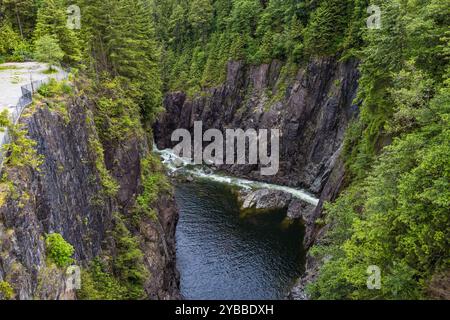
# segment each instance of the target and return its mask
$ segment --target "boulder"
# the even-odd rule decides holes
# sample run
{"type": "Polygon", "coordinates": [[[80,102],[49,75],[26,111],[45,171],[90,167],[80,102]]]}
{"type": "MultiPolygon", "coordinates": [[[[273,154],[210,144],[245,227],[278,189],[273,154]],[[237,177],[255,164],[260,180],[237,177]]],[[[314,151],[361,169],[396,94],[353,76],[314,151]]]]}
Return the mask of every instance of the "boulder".
{"type": "Polygon", "coordinates": [[[243,209],[252,209],[250,208],[269,210],[284,209],[288,208],[289,204],[292,199],[292,195],[283,191],[266,189],[261,189],[252,192],[245,196],[242,206],[243,209]]]}

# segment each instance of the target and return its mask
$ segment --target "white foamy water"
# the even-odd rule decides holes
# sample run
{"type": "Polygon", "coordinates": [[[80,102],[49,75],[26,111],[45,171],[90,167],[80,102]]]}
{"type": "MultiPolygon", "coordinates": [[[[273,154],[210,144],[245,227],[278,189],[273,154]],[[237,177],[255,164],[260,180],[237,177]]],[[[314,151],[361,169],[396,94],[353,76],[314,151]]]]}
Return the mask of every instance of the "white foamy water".
{"type": "Polygon", "coordinates": [[[217,182],[224,183],[246,189],[266,189],[277,190],[292,194],[295,197],[316,206],[317,206],[320,200],[304,190],[273,184],[261,182],[240,178],[228,176],[214,172],[210,169],[205,170],[202,166],[195,166],[190,163],[190,159],[182,158],[173,153],[171,149],[160,150],[156,149],[156,144],[154,144],[154,151],[160,154],[163,163],[172,174],[180,170],[193,176],[199,178],[206,179],[217,182]]]}

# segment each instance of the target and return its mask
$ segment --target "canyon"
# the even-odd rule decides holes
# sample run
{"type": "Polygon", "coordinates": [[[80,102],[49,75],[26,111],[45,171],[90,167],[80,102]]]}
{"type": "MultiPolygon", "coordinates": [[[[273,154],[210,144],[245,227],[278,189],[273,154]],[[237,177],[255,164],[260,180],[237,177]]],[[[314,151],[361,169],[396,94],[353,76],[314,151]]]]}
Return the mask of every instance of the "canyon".
{"type": "MultiPolygon", "coordinates": [[[[280,170],[275,176],[262,176],[259,171],[259,165],[219,165],[217,169],[229,175],[307,190],[319,198],[318,205],[304,216],[305,233],[303,245],[306,250],[319,241],[326,228],[315,222],[322,216],[322,208],[325,201],[334,201],[345,182],[345,173],[344,164],[340,156],[342,149],[344,133],[349,124],[358,114],[358,107],[355,101],[359,75],[357,61],[351,60],[340,62],[333,58],[314,59],[299,69],[291,79],[282,76],[283,64],[275,59],[269,64],[253,66],[237,61],[228,62],[226,82],[221,86],[205,89],[199,94],[189,98],[184,92],[174,92],[166,95],[164,101],[165,112],[160,116],[154,127],[154,135],[156,146],[160,149],[172,148],[174,144],[170,138],[173,131],[181,128],[193,132],[195,121],[202,121],[205,129],[217,129],[223,132],[230,128],[243,130],[264,128],[279,129],[281,133],[280,144],[280,170]]],[[[296,299],[305,299],[304,286],[316,276],[320,262],[307,254],[305,271],[289,296],[296,299]]],[[[289,210],[292,217],[303,206],[297,203],[297,209],[289,210]]]]}
{"type": "MultiPolygon", "coordinates": [[[[132,137],[118,145],[108,141],[101,141],[104,149],[100,154],[92,145],[101,138],[93,121],[95,110],[88,96],[78,95],[64,101],[66,112],[56,111],[46,104],[31,107],[20,121],[29,138],[36,142],[36,151],[43,158],[40,168],[5,166],[5,173],[13,185],[13,195],[3,183],[0,211],[1,250],[0,278],[12,285],[20,299],[75,299],[76,293],[66,289],[64,272],[48,265],[44,239],[46,234],[58,232],[75,248],[74,259],[80,266],[87,267],[97,257],[105,254],[115,257],[116,243],[110,232],[115,227],[115,215],[130,216],[138,194],[142,191],[142,159],[150,150],[151,144],[146,137],[132,137]],[[109,194],[102,182],[102,167],[109,171],[119,187],[116,195],[109,194]]],[[[280,130],[280,171],[274,176],[260,175],[261,164],[219,164],[216,169],[234,177],[269,183],[307,191],[319,199],[315,204],[289,198],[285,208],[292,219],[302,218],[305,228],[303,245],[306,250],[319,239],[323,229],[315,223],[321,217],[323,202],[335,199],[344,182],[345,170],[340,156],[344,133],[349,123],[358,113],[358,107],[354,103],[358,77],[356,61],[339,62],[332,58],[312,60],[289,79],[282,76],[283,64],[277,60],[258,66],[251,66],[238,61],[229,61],[227,68],[227,80],[222,86],[206,89],[192,98],[181,92],[167,93],[164,99],[164,110],[153,128],[154,142],[160,150],[174,147],[171,137],[174,130],[183,129],[193,133],[196,121],[202,121],[205,130],[217,129],[225,133],[227,129],[255,130],[268,128],[280,130]]],[[[140,220],[138,227],[127,226],[138,239],[144,256],[144,265],[150,275],[145,284],[146,296],[151,299],[179,299],[179,277],[176,265],[175,232],[178,219],[178,211],[173,194],[161,194],[154,206],[157,216],[157,220],[146,218],[140,220]]],[[[319,262],[307,255],[305,273],[289,297],[294,298],[307,298],[301,288],[315,276],[319,262]]],[[[247,207],[265,206],[264,196],[287,199],[283,191],[262,191],[243,201],[247,207]]]]}

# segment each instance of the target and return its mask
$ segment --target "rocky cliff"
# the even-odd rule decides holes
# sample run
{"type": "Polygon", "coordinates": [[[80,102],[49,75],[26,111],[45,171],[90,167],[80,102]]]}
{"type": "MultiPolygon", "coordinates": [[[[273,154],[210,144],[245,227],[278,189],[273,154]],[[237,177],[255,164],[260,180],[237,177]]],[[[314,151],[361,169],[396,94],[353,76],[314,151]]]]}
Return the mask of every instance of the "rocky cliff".
{"type": "MultiPolygon", "coordinates": [[[[320,203],[312,213],[307,215],[304,244],[306,249],[319,240],[325,229],[317,226],[316,221],[322,214],[322,203],[335,199],[344,183],[345,175],[344,165],[340,157],[344,134],[349,122],[358,112],[358,106],[354,104],[358,83],[357,61],[340,62],[333,58],[324,58],[313,61],[298,69],[292,78],[287,77],[283,71],[283,64],[278,61],[258,66],[249,66],[237,61],[228,63],[227,80],[223,85],[215,88],[204,89],[202,93],[192,98],[181,92],[167,94],[164,101],[166,111],[155,125],[155,141],[160,149],[172,147],[171,134],[176,128],[184,128],[193,131],[194,121],[202,121],[204,130],[212,128],[223,130],[228,128],[281,129],[280,147],[280,170],[276,176],[260,176],[258,166],[222,166],[219,168],[235,175],[296,187],[305,188],[320,198],[320,203]]],[[[291,297],[305,299],[304,285],[315,276],[319,263],[308,255],[305,275],[296,286],[291,297]]]]}
{"type": "Polygon", "coordinates": [[[332,169],[332,159],[337,157],[337,153],[342,143],[344,133],[349,121],[357,111],[357,106],[353,104],[356,92],[358,75],[356,61],[338,62],[332,58],[313,61],[301,68],[292,76],[287,78],[282,63],[278,61],[258,66],[248,66],[241,62],[229,62],[226,83],[219,87],[206,89],[193,98],[187,98],[183,92],[171,93],[165,96],[164,104],[166,112],[155,125],[155,140],[159,148],[168,148],[174,145],[170,140],[173,131],[178,128],[193,130],[194,121],[202,121],[204,130],[212,128],[223,130],[227,128],[258,129],[280,129],[281,134],[280,145],[280,169],[277,175],[272,177],[260,175],[258,166],[246,165],[225,166],[221,168],[235,175],[308,189],[315,194],[320,194],[324,188],[332,169]]]}
{"type": "MultiPolygon", "coordinates": [[[[43,163],[37,167],[7,163],[4,168],[1,189],[0,218],[0,280],[12,287],[15,299],[74,299],[77,295],[66,288],[64,270],[49,263],[45,246],[45,235],[59,232],[75,249],[74,257],[76,265],[87,268],[92,260],[106,253],[114,260],[116,242],[112,234],[117,214],[126,218],[132,215],[136,197],[142,191],[141,170],[142,159],[150,150],[144,138],[133,138],[117,146],[101,145],[93,119],[95,110],[88,98],[78,94],[57,103],[36,103],[21,120],[21,124],[28,138],[36,142],[35,148],[43,163]],[[105,180],[105,172],[109,172],[119,186],[117,191],[112,193],[105,180]]],[[[138,239],[144,256],[144,264],[150,276],[145,284],[146,295],[152,299],[166,299],[178,297],[178,277],[175,267],[175,230],[178,214],[173,197],[168,194],[159,198],[154,205],[156,218],[144,217],[139,220],[137,228],[127,223],[130,233],[138,239]]]]}

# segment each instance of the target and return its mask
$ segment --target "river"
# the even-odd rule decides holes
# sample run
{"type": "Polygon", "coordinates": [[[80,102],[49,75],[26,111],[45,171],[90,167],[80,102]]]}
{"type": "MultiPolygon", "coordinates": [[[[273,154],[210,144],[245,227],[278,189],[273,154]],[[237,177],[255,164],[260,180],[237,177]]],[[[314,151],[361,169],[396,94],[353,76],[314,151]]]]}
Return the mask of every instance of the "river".
{"type": "Polygon", "coordinates": [[[305,253],[302,246],[303,236],[303,227],[298,221],[289,223],[286,219],[286,210],[258,213],[242,216],[235,191],[239,188],[268,188],[284,190],[313,204],[317,204],[317,200],[312,195],[300,190],[221,175],[199,167],[186,166],[168,150],[158,151],[167,167],[172,174],[177,171],[192,176],[194,181],[188,182],[179,181],[175,183],[175,195],[177,204],[180,210],[180,217],[176,231],[177,251],[177,267],[180,273],[181,291],[184,298],[200,300],[221,299],[227,300],[242,299],[254,300],[263,299],[284,299],[295,281],[301,274],[303,269],[305,253]]]}

